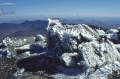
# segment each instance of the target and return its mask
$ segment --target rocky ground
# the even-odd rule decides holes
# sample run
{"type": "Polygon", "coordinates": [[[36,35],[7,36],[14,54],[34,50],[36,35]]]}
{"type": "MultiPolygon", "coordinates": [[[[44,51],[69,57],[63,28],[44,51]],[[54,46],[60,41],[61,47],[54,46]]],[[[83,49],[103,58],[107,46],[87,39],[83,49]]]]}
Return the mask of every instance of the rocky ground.
{"type": "Polygon", "coordinates": [[[0,79],[8,79],[12,78],[13,74],[17,71],[17,63],[16,59],[12,58],[0,58],[0,79]]]}
{"type": "Polygon", "coordinates": [[[13,76],[18,69],[17,64],[17,62],[15,58],[0,58],[0,79],[54,79],[54,78],[44,74],[45,73],[41,73],[37,72],[39,73],[36,72],[32,73],[33,72],[28,72],[22,73],[24,74],[20,77],[13,77],[13,76]]]}

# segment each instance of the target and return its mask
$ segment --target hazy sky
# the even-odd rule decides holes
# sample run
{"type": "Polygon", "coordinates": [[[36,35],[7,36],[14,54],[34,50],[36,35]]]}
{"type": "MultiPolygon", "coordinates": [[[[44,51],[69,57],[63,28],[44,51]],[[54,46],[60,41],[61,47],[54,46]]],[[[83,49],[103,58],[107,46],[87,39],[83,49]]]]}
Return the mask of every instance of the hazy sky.
{"type": "Polygon", "coordinates": [[[120,17],[120,0],[0,0],[0,20],[6,20],[29,19],[41,19],[50,17],[63,18],[67,18],[84,17],[120,17]]]}

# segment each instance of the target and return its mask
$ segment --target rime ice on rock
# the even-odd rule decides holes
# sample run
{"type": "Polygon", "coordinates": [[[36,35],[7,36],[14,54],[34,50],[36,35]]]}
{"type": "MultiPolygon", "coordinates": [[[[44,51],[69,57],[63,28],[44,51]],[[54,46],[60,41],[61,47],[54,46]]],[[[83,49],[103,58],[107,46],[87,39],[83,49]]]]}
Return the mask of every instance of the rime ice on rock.
{"type": "Polygon", "coordinates": [[[45,41],[45,37],[41,36],[43,35],[37,34],[39,35],[36,35],[35,41],[45,41]]]}
{"type": "MultiPolygon", "coordinates": [[[[67,67],[72,67],[72,68],[84,66],[86,68],[82,68],[81,71],[83,70],[83,73],[87,68],[88,67],[83,59],[83,57],[82,53],[79,53],[79,51],[78,47],[81,42],[82,44],[82,41],[89,41],[97,39],[98,37],[95,35],[93,35],[98,33],[96,32],[91,28],[88,26],[84,24],[82,25],[81,24],[77,25],[62,25],[59,21],[58,19],[48,19],[49,21],[49,23],[47,27],[48,32],[47,36],[48,34],[48,47],[49,49],[53,49],[54,51],[54,56],[56,57],[60,57],[60,58],[64,63],[65,61],[64,66],[67,67]],[[88,28],[87,31],[85,28],[88,28]],[[83,26],[84,25],[84,27],[83,26]]],[[[64,73],[64,69],[62,69],[63,71],[64,73]]],[[[78,72],[77,70],[76,73],[78,72]]],[[[69,74],[69,71],[68,72],[69,74]]]]}
{"type": "Polygon", "coordinates": [[[108,37],[103,30],[99,29],[93,29],[87,25],[86,24],[70,25],[62,25],[62,23],[57,19],[48,19],[49,21],[47,28],[48,32],[48,48],[54,50],[54,55],[55,57],[59,57],[65,62],[65,66],[70,67],[83,67],[83,69],[85,69],[84,67],[92,68],[96,69],[95,68],[99,66],[100,67],[104,65],[106,63],[111,63],[118,59],[119,59],[120,56],[118,50],[117,50],[115,45],[108,39],[106,38],[108,37]],[[115,58],[112,58],[113,57],[115,58]]]}
{"type": "Polygon", "coordinates": [[[106,32],[107,37],[112,41],[115,43],[119,44],[120,42],[120,27],[116,28],[118,29],[110,29],[107,31],[106,32]]]}
{"type": "Polygon", "coordinates": [[[6,37],[3,41],[3,45],[4,44],[7,46],[20,46],[24,44],[25,42],[26,44],[27,39],[23,38],[20,39],[7,37],[7,39],[6,37]]]}
{"type": "Polygon", "coordinates": [[[65,52],[71,52],[69,53],[77,52],[78,50],[78,44],[82,43],[80,42],[87,40],[85,41],[90,41],[98,39],[99,36],[96,34],[99,34],[87,25],[84,24],[80,25],[82,24],[76,25],[70,25],[72,26],[68,25],[64,25],[64,26],[58,21],[60,20],[52,19],[48,19],[49,21],[48,28],[47,26],[48,34],[48,47],[50,48],[54,48],[54,50],[58,52],[57,55],[59,52],[63,52],[61,54],[65,52]],[[60,49],[60,51],[57,50],[60,49]]]}

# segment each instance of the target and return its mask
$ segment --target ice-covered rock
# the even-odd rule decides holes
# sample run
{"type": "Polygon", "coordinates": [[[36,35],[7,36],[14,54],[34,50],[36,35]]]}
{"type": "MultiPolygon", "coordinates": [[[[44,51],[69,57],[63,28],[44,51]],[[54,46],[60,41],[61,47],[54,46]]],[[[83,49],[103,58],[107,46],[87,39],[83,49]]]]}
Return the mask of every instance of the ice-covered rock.
{"type": "Polygon", "coordinates": [[[105,35],[105,31],[100,29],[96,29],[97,32],[101,35],[105,35]]]}
{"type": "Polygon", "coordinates": [[[111,41],[108,39],[114,39],[119,40],[116,38],[118,38],[117,34],[118,30],[112,29],[106,32],[100,29],[93,29],[87,25],[86,24],[70,25],[62,25],[57,19],[57,21],[53,19],[49,19],[49,23],[47,27],[48,33],[48,48],[54,50],[54,56],[60,57],[64,62],[65,63],[65,67],[69,67],[74,68],[78,67],[79,68],[81,72],[86,72],[88,77],[89,75],[89,74],[94,72],[97,69],[99,69],[107,65],[107,64],[111,64],[120,59],[119,47],[117,46],[111,41]],[[110,36],[111,34],[111,38],[110,36]],[[57,22],[54,22],[55,21],[57,22]]]}
{"type": "Polygon", "coordinates": [[[15,51],[16,49],[17,53],[21,53],[29,51],[33,53],[34,51],[34,53],[39,52],[45,48],[46,48],[46,43],[43,41],[38,41],[40,42],[36,42],[31,44],[27,44],[20,47],[15,47],[15,51]]]}
{"type": "Polygon", "coordinates": [[[62,61],[65,61],[65,66],[70,67],[76,67],[77,65],[75,58],[71,57],[73,56],[77,58],[78,53],[77,55],[77,53],[65,53],[60,57],[64,60],[62,61]]]}
{"type": "Polygon", "coordinates": [[[3,44],[5,44],[7,46],[20,46],[26,43],[27,41],[27,39],[23,38],[18,39],[16,38],[10,38],[8,37],[3,40],[3,44]]]}
{"type": "Polygon", "coordinates": [[[79,44],[84,41],[84,42],[91,41],[99,39],[99,35],[100,36],[99,32],[96,31],[87,25],[85,24],[80,25],[82,24],[76,25],[62,25],[57,19],[57,21],[53,19],[51,19],[50,18],[49,23],[47,27],[48,33],[48,48],[50,48],[55,49],[53,50],[58,53],[55,55],[59,55],[58,56],[65,52],[74,52],[78,51],[78,44],[79,44]],[[53,24],[54,22],[54,26],[53,24]]]}
{"type": "Polygon", "coordinates": [[[11,79],[16,79],[20,78],[23,74],[25,70],[24,68],[20,68],[22,69],[18,69],[15,73],[11,79]]]}
{"type": "Polygon", "coordinates": [[[0,53],[1,57],[9,57],[11,54],[8,50],[7,46],[1,43],[0,46],[0,53]]]}
{"type": "Polygon", "coordinates": [[[51,27],[59,28],[63,28],[62,23],[58,20],[60,19],[55,18],[51,19],[52,18],[48,18],[49,22],[48,27],[47,25],[47,30],[53,28],[51,27]]]}
{"type": "Polygon", "coordinates": [[[120,52],[120,44],[116,44],[116,47],[119,52],[120,52]]]}
{"type": "Polygon", "coordinates": [[[119,59],[120,57],[120,55],[114,44],[110,41],[109,40],[105,42],[100,44],[99,42],[95,41],[87,43],[84,43],[80,44],[79,48],[80,52],[81,54],[82,52],[83,58],[86,63],[87,64],[91,67],[93,68],[94,67],[95,68],[97,66],[101,67],[107,63],[111,63],[119,59]]]}
{"type": "Polygon", "coordinates": [[[106,33],[109,39],[112,39],[117,40],[117,34],[118,30],[114,29],[111,29],[106,32],[106,33]]]}
{"type": "Polygon", "coordinates": [[[35,37],[35,41],[45,41],[45,37],[39,34],[35,37]]]}
{"type": "Polygon", "coordinates": [[[119,71],[120,71],[120,62],[116,61],[110,64],[106,64],[105,66],[102,67],[103,67],[95,71],[94,73],[91,74],[91,75],[89,75],[89,77],[87,79],[119,79],[119,76],[120,74],[119,74],[120,72],[119,71]],[[114,75],[114,73],[116,73],[116,75],[115,76],[116,78],[114,78],[114,76],[111,75],[114,75]],[[117,74],[118,74],[118,75],[117,74]],[[118,77],[117,77],[118,76],[118,77]]]}
{"type": "Polygon", "coordinates": [[[108,38],[115,43],[118,43],[116,44],[120,43],[120,28],[119,27],[116,29],[110,29],[107,31],[106,32],[107,38],[108,38]]]}

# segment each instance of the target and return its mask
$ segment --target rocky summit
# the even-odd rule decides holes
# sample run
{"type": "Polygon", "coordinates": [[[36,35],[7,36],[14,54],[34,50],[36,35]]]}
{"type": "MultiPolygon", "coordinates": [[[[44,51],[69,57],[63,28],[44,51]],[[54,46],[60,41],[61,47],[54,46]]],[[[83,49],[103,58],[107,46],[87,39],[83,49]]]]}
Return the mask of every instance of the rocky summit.
{"type": "MultiPolygon", "coordinates": [[[[102,27],[102,30],[101,27],[96,28],[85,24],[72,25],[66,24],[63,25],[59,20],[60,19],[52,18],[48,18],[49,22],[47,26],[46,25],[47,34],[47,38],[39,34],[34,37],[6,37],[0,45],[0,60],[4,59],[14,59],[14,61],[9,61],[8,65],[7,66],[12,68],[10,64],[9,65],[10,62],[15,64],[15,66],[14,73],[10,74],[11,79],[120,79],[120,43],[120,28],[115,29],[111,29],[107,31],[104,31],[102,27]]],[[[0,64],[1,69],[2,68],[4,64],[0,64]]],[[[3,79],[8,79],[5,77],[3,77],[3,79]]],[[[7,72],[3,70],[2,72],[7,72]]],[[[4,75],[7,76],[9,75],[4,75]]]]}

